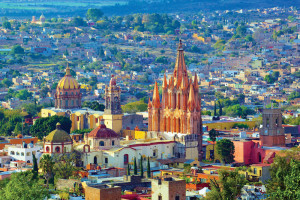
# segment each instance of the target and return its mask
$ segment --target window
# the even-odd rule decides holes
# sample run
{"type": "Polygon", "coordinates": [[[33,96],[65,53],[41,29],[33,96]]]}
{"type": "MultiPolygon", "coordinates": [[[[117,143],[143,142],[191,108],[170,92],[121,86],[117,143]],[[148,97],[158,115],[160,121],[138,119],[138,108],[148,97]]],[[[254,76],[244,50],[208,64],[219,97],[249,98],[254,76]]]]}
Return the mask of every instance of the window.
{"type": "Polygon", "coordinates": [[[55,150],[56,153],[60,153],[60,147],[56,147],[55,150]]]}
{"type": "Polygon", "coordinates": [[[162,200],[162,196],[160,195],[158,195],[158,200],[162,200]]]}
{"type": "Polygon", "coordinates": [[[68,95],[68,92],[65,92],[65,95],[68,95]]]}
{"type": "Polygon", "coordinates": [[[95,118],[95,123],[98,123],[98,118],[95,118]]]}
{"type": "Polygon", "coordinates": [[[104,146],[104,141],[100,141],[99,146],[104,146]]]}
{"type": "Polygon", "coordinates": [[[79,116],[77,116],[77,121],[79,121],[79,116]]]}
{"type": "Polygon", "coordinates": [[[47,153],[48,151],[49,153],[50,149],[47,145],[46,150],[47,153]]]}
{"type": "Polygon", "coordinates": [[[67,148],[65,147],[64,146],[63,152],[66,153],[67,152],[67,148]]]}
{"type": "Polygon", "coordinates": [[[116,145],[115,144],[115,141],[113,139],[112,141],[112,146],[116,145]]]}
{"type": "Polygon", "coordinates": [[[15,152],[17,153],[15,154],[19,156],[21,154],[19,152],[15,152]]]}
{"type": "Polygon", "coordinates": [[[15,152],[13,151],[10,152],[11,155],[15,155],[15,152]]]}
{"type": "Polygon", "coordinates": [[[73,92],[71,92],[71,95],[73,95],[73,92]]]}
{"type": "Polygon", "coordinates": [[[254,174],[257,174],[257,169],[255,167],[253,171],[254,171],[254,174]]]}
{"type": "Polygon", "coordinates": [[[108,161],[108,158],[105,158],[105,162],[107,165],[108,161]]]}
{"type": "Polygon", "coordinates": [[[29,152],[27,152],[26,156],[31,156],[31,153],[29,152]]]}
{"type": "Polygon", "coordinates": [[[21,152],[21,156],[24,156],[24,152],[21,152]]]}
{"type": "Polygon", "coordinates": [[[178,195],[176,195],[175,200],[180,200],[180,196],[178,195]]]}
{"type": "Polygon", "coordinates": [[[73,107],[74,103],[74,100],[71,100],[71,104],[73,107]]]}

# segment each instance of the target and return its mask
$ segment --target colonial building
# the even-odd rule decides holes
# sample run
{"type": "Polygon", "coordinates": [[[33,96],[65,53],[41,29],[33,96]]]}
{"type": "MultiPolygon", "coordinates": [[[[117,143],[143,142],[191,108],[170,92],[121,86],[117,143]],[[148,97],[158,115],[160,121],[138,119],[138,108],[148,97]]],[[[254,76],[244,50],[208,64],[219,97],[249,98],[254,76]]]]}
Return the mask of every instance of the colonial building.
{"type": "Polygon", "coordinates": [[[56,126],[56,129],[50,133],[49,134],[49,135],[44,138],[44,153],[52,155],[54,154],[69,153],[72,151],[72,145],[73,143],[71,138],[69,134],[65,131],[61,129],[61,124],[58,122],[56,126]]]}
{"type": "Polygon", "coordinates": [[[181,41],[180,41],[178,49],[177,60],[176,58],[175,69],[172,77],[167,81],[166,77],[165,75],[162,87],[162,102],[160,100],[157,83],[155,85],[153,94],[152,103],[149,99],[148,110],[149,114],[148,131],[163,132],[181,133],[190,134],[202,134],[201,106],[201,98],[199,92],[199,87],[197,77],[197,75],[194,76],[194,81],[191,79],[189,79],[185,62],[183,49],[181,41]]]}
{"type": "Polygon", "coordinates": [[[188,74],[185,62],[182,42],[180,41],[178,48],[178,52],[173,75],[168,81],[164,75],[164,78],[162,88],[162,101],[160,98],[157,83],[155,84],[152,101],[149,98],[148,111],[149,116],[148,121],[148,126],[149,134],[154,135],[151,137],[157,137],[165,139],[172,139],[179,142],[175,151],[176,156],[183,157],[190,159],[201,159],[202,133],[201,102],[201,98],[200,96],[197,75],[195,75],[193,79],[188,77],[188,74]]]}
{"type": "Polygon", "coordinates": [[[65,76],[60,80],[57,86],[55,96],[55,107],[51,107],[45,108],[41,110],[41,116],[44,117],[54,116],[55,115],[69,117],[72,123],[71,131],[85,129],[95,128],[100,125],[100,121],[103,117],[103,111],[95,111],[91,109],[87,108],[81,108],[81,101],[82,95],[80,91],[80,86],[76,80],[72,76],[70,72],[70,68],[67,66],[65,76]]]}
{"type": "Polygon", "coordinates": [[[45,108],[41,110],[41,116],[44,117],[54,116],[55,115],[69,117],[72,123],[71,131],[83,129],[93,129],[99,126],[101,119],[105,119],[105,125],[113,130],[118,133],[123,129],[129,128],[134,129],[138,125],[141,129],[143,125],[143,119],[141,115],[131,114],[122,115],[120,95],[121,91],[119,86],[117,84],[115,77],[112,77],[109,86],[106,86],[105,92],[105,96],[106,106],[105,112],[101,111],[97,111],[87,108],[81,108],[81,101],[82,95],[80,91],[80,86],[76,80],[72,76],[70,72],[70,68],[68,66],[66,69],[66,74],[59,82],[56,89],[55,98],[55,107],[45,108]],[[122,124],[124,120],[125,124],[122,124]]]}

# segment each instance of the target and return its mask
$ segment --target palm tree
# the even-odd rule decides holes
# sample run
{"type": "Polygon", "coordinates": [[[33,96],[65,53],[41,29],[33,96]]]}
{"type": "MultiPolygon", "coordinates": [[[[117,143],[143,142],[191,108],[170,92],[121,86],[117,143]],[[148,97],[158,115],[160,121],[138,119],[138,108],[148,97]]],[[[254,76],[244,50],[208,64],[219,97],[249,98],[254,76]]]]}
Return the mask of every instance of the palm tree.
{"type": "Polygon", "coordinates": [[[40,161],[40,168],[42,169],[45,180],[46,178],[47,184],[47,189],[49,185],[49,179],[51,178],[53,170],[54,163],[52,157],[49,155],[44,155],[40,161]]]}

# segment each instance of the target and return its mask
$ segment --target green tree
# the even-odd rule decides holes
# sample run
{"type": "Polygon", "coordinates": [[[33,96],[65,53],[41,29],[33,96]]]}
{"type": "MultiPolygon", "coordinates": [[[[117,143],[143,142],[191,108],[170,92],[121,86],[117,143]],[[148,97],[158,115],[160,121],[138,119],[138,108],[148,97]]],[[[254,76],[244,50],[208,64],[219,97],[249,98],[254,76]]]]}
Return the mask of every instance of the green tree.
{"type": "Polygon", "coordinates": [[[20,45],[17,45],[13,46],[10,53],[14,55],[17,54],[24,54],[24,50],[20,45]]]}
{"type": "Polygon", "coordinates": [[[15,97],[20,99],[21,100],[26,100],[32,97],[32,92],[30,92],[26,89],[18,91],[18,93],[16,93],[15,97]]]}
{"type": "Polygon", "coordinates": [[[46,136],[52,131],[56,129],[56,126],[57,122],[60,122],[61,126],[62,129],[67,132],[70,133],[71,125],[72,125],[72,121],[68,118],[61,116],[56,116],[56,115],[54,116],[46,117],[37,119],[34,125],[30,127],[30,131],[32,135],[37,137],[40,139],[41,139],[45,136],[46,136]]]}
{"type": "Polygon", "coordinates": [[[211,129],[209,132],[209,137],[210,139],[213,143],[213,152],[215,152],[215,143],[217,136],[218,138],[219,132],[214,129],[211,129]]]}
{"type": "Polygon", "coordinates": [[[144,176],[143,163],[143,158],[141,155],[140,160],[140,176],[143,177],[144,176]]]}
{"type": "Polygon", "coordinates": [[[215,100],[214,105],[214,116],[217,116],[217,104],[215,100]]]}
{"type": "Polygon", "coordinates": [[[8,21],[4,21],[2,25],[3,27],[3,28],[7,29],[11,29],[11,23],[8,21]]]}
{"type": "Polygon", "coordinates": [[[230,163],[234,162],[234,154],[235,148],[233,142],[228,139],[222,139],[218,141],[217,142],[217,151],[221,158],[224,163],[230,163]]]}
{"type": "Polygon", "coordinates": [[[137,175],[137,169],[136,156],[134,159],[134,175],[137,175]]]}
{"type": "Polygon", "coordinates": [[[48,189],[49,183],[50,178],[53,176],[53,168],[55,163],[54,162],[51,156],[47,154],[48,155],[43,155],[40,161],[40,167],[42,170],[43,175],[46,181],[47,187],[48,189]]]}
{"type": "Polygon", "coordinates": [[[128,163],[127,168],[127,175],[130,176],[130,165],[128,163]]]}
{"type": "Polygon", "coordinates": [[[296,91],[294,91],[288,96],[288,100],[293,100],[297,98],[300,98],[300,92],[296,91]]]}
{"type": "Polygon", "coordinates": [[[220,101],[218,101],[219,105],[219,116],[222,116],[223,114],[222,109],[222,105],[220,101]]]}
{"type": "Polygon", "coordinates": [[[32,173],[34,174],[34,178],[38,178],[38,167],[37,160],[34,153],[33,155],[32,153],[33,159],[33,166],[32,173]]]}
{"type": "Polygon", "coordinates": [[[103,15],[103,12],[99,9],[88,9],[88,10],[86,14],[86,18],[89,20],[93,20],[95,22],[99,20],[103,15]]]}
{"type": "Polygon", "coordinates": [[[72,25],[77,26],[86,26],[86,22],[80,17],[74,17],[71,22],[72,25]]]}
{"type": "Polygon", "coordinates": [[[147,178],[151,178],[151,174],[150,161],[149,157],[148,155],[147,162],[147,178]]]}
{"type": "Polygon", "coordinates": [[[236,33],[241,36],[243,37],[243,35],[244,37],[247,31],[247,29],[245,25],[239,25],[236,30],[236,33]]]}
{"type": "Polygon", "coordinates": [[[210,200],[214,200],[218,199],[219,200],[231,200],[235,199],[241,194],[241,190],[243,187],[247,182],[247,181],[244,176],[239,174],[237,170],[233,171],[228,171],[223,169],[218,171],[219,176],[219,180],[213,179],[210,180],[210,183],[211,191],[207,193],[206,199],[210,200]]]}
{"type": "Polygon", "coordinates": [[[34,178],[34,174],[30,171],[24,171],[26,172],[22,172],[14,173],[12,174],[10,180],[6,185],[0,192],[0,200],[26,200],[24,199],[38,200],[45,199],[50,197],[49,193],[47,189],[43,187],[39,180],[35,179],[34,178]]]}
{"type": "Polygon", "coordinates": [[[1,83],[7,88],[9,88],[12,84],[13,86],[13,82],[8,79],[9,78],[4,78],[1,83]]]}
{"type": "Polygon", "coordinates": [[[73,176],[74,176],[74,172],[78,169],[75,166],[77,165],[80,158],[80,154],[78,152],[74,151],[71,153],[65,153],[61,155],[55,155],[53,158],[53,159],[55,163],[54,165],[55,179],[68,179],[73,176]]]}
{"type": "Polygon", "coordinates": [[[283,151],[279,154],[276,154],[274,161],[271,165],[270,172],[271,177],[270,181],[266,184],[268,199],[280,200],[283,199],[289,200],[300,199],[300,151],[297,147],[291,149],[283,151]]]}
{"type": "Polygon", "coordinates": [[[105,107],[105,105],[103,104],[101,104],[96,101],[91,102],[89,101],[84,101],[82,105],[82,107],[87,107],[94,110],[99,111],[104,111],[105,107]]]}

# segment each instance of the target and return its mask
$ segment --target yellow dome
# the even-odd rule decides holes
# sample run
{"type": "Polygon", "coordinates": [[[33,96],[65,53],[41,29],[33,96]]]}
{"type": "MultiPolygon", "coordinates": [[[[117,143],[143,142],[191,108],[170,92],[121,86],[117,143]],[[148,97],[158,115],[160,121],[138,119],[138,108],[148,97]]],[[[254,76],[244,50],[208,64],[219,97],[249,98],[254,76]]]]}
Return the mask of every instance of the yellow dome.
{"type": "Polygon", "coordinates": [[[66,69],[66,74],[59,82],[57,86],[57,89],[77,89],[79,88],[79,84],[78,83],[72,76],[70,72],[70,68],[68,66],[66,69]]]}

